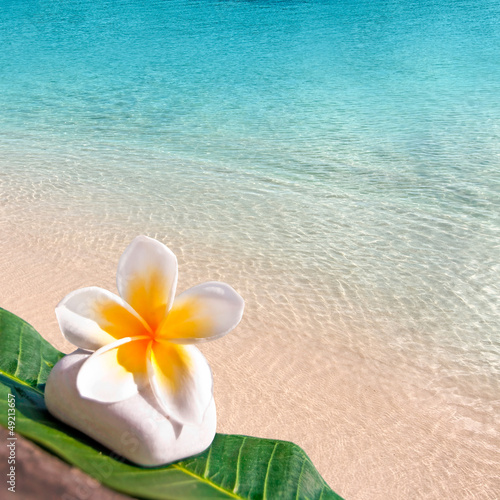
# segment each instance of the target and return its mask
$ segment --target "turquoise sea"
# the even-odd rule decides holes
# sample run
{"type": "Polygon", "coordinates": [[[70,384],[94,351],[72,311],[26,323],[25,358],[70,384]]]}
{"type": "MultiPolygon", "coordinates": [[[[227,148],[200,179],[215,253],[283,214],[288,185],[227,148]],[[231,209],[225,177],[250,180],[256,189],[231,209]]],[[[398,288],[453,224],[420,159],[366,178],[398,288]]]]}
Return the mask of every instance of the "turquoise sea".
{"type": "MultiPolygon", "coordinates": [[[[498,451],[498,412],[500,361],[500,3],[496,0],[419,1],[385,0],[236,1],[110,0],[1,0],[0,9],[0,226],[4,234],[19,234],[36,246],[55,240],[60,245],[93,246],[104,258],[123,248],[135,234],[150,234],[170,245],[196,276],[226,280],[246,294],[250,327],[289,336],[374,361],[387,378],[405,380],[417,399],[420,389],[438,394],[477,435],[488,436],[483,447],[498,451]]],[[[482,495],[462,498],[495,498],[485,489],[482,495]]]]}

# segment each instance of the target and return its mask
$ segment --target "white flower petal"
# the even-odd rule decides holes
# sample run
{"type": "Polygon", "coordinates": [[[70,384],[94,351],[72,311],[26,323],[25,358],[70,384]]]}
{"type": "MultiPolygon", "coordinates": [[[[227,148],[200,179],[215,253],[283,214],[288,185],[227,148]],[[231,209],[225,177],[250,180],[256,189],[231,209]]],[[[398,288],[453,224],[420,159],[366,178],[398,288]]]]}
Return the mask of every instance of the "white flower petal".
{"type": "Polygon", "coordinates": [[[121,339],[98,350],[89,357],[81,367],[77,377],[77,388],[81,397],[102,402],[115,402],[124,400],[136,394],[141,387],[148,383],[147,364],[146,357],[151,340],[149,336],[121,339]]]}
{"type": "Polygon", "coordinates": [[[144,335],[148,327],[132,308],[118,296],[106,290],[96,287],[91,287],[77,290],[67,295],[56,307],[56,315],[62,332],[65,338],[76,346],[90,350],[95,350],[120,338],[144,335]]]}
{"type": "Polygon", "coordinates": [[[148,368],[150,384],[159,403],[167,415],[182,424],[199,424],[203,419],[205,413],[212,399],[213,382],[210,368],[206,360],[199,350],[194,346],[189,345],[185,346],[173,344],[169,342],[154,342],[149,346],[150,354],[148,358],[148,368]]]}
{"type": "Polygon", "coordinates": [[[134,239],[121,256],[118,266],[117,277],[117,285],[120,296],[134,308],[138,313],[150,326],[153,332],[170,309],[175,293],[177,281],[177,259],[170,249],[158,241],[145,236],[139,236],[134,239]]]}
{"type": "Polygon", "coordinates": [[[157,331],[157,335],[172,342],[187,344],[217,339],[231,331],[241,320],[244,308],[244,300],[231,286],[220,282],[208,282],[190,288],[175,298],[173,305],[168,315],[157,331]]]}

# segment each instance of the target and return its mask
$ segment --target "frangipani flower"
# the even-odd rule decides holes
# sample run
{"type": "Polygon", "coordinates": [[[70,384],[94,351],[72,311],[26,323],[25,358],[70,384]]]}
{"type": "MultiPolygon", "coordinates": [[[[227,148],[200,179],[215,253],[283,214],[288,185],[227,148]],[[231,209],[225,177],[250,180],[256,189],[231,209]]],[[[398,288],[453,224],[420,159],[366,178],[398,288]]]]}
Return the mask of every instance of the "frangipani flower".
{"type": "Polygon", "coordinates": [[[133,240],[120,258],[117,273],[117,285],[119,296],[98,287],[83,288],[67,295],[55,309],[61,330],[66,339],[80,348],[95,351],[82,365],[77,378],[77,390],[82,397],[102,402],[116,402],[129,398],[149,384],[164,413],[180,423],[200,423],[212,397],[212,377],[210,367],[201,353],[193,344],[218,338],[228,333],[241,321],[245,302],[234,289],[225,283],[209,282],[191,288],[174,298],[177,284],[177,258],[165,245],[151,238],[140,236],[133,240]]]}

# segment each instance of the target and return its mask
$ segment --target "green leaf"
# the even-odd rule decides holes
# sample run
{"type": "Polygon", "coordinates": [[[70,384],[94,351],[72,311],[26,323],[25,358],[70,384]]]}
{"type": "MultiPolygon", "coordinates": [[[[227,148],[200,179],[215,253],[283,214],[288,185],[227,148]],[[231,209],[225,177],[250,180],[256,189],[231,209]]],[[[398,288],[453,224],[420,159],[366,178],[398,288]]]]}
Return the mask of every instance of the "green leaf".
{"type": "Polygon", "coordinates": [[[245,436],[217,434],[211,447],[201,454],[166,466],[148,469],[134,465],[117,456],[83,434],[53,418],[46,410],[43,394],[46,381],[52,367],[64,355],[49,344],[28,324],[8,311],[0,308],[0,423],[8,429],[12,421],[7,419],[9,394],[15,396],[15,431],[34,441],[71,464],[78,467],[107,486],[134,497],[146,499],[271,499],[342,500],[327,485],[302,449],[293,443],[245,436]]]}

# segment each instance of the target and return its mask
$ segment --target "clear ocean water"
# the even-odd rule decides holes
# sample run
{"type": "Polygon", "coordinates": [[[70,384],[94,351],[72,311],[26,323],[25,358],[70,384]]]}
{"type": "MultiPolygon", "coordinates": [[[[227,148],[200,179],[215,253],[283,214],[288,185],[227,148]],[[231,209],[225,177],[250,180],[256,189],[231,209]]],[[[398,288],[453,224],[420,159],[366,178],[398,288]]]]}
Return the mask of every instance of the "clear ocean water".
{"type": "Polygon", "coordinates": [[[256,325],[268,324],[376,359],[396,376],[413,377],[414,384],[475,410],[475,418],[492,435],[491,420],[499,394],[500,348],[500,4],[497,0],[418,1],[390,0],[244,1],[74,0],[3,0],[0,4],[0,222],[6,231],[23,233],[27,238],[79,245],[83,240],[106,255],[140,232],[161,238],[201,275],[208,268],[212,279],[226,278],[226,272],[245,294],[256,325]]]}

